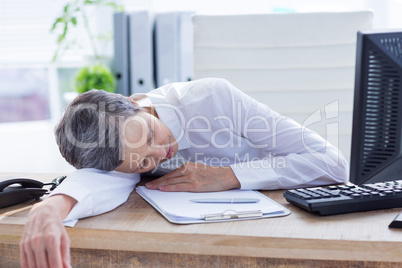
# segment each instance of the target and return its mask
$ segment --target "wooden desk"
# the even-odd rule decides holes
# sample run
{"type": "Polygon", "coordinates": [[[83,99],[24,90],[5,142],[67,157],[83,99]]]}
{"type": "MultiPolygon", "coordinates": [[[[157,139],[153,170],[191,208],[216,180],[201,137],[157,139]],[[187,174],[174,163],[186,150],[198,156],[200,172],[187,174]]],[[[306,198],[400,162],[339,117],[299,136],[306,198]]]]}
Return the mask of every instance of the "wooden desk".
{"type": "MultiPolygon", "coordinates": [[[[191,267],[260,267],[278,265],[285,267],[337,267],[341,266],[356,267],[389,267],[402,265],[402,230],[389,229],[388,225],[401,209],[394,209],[323,217],[307,213],[287,203],[282,196],[283,191],[264,191],[263,193],[291,210],[293,214],[283,217],[220,223],[181,225],[171,224],[141,198],[136,193],[132,193],[128,201],[114,211],[95,217],[80,220],[74,228],[67,228],[72,242],[71,248],[73,267],[128,267],[132,266],[191,267]]],[[[23,211],[7,217],[2,217],[0,221],[0,267],[19,267],[19,243],[28,211],[23,211]]],[[[43,181],[50,181],[56,175],[44,174],[32,175],[28,176],[43,181]]],[[[0,210],[0,214],[25,206],[19,205],[0,210]]],[[[13,174],[1,174],[0,179],[11,178],[13,174]]]]}

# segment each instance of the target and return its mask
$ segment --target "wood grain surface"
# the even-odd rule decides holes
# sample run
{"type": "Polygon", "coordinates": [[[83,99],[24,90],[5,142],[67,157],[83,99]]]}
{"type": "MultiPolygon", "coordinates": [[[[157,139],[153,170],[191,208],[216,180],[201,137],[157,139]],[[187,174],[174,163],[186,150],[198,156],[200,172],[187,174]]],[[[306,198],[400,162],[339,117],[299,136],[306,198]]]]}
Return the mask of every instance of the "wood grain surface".
{"type": "MultiPolygon", "coordinates": [[[[171,267],[269,267],[273,266],[292,267],[402,267],[402,230],[387,228],[389,224],[401,209],[394,209],[329,216],[324,217],[308,213],[287,203],[283,196],[283,191],[261,191],[266,195],[292,211],[291,215],[283,217],[216,223],[180,225],[170,223],[137,194],[133,192],[128,201],[113,211],[101,215],[80,220],[74,228],[67,228],[71,241],[73,267],[152,267],[156,266],[171,267]]],[[[32,201],[0,210],[0,267],[19,267],[19,252],[18,245],[29,210],[24,210],[8,215],[3,214],[31,205],[32,201]]],[[[43,181],[50,181],[59,174],[27,174],[23,176],[43,181]]],[[[17,175],[2,173],[0,180],[15,177],[17,175]]]]}

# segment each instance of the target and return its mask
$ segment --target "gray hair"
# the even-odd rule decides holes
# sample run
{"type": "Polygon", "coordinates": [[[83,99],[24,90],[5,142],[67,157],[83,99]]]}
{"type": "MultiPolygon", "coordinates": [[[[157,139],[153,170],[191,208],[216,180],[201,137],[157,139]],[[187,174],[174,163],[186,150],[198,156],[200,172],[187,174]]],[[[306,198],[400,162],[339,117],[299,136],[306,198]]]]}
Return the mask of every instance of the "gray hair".
{"type": "Polygon", "coordinates": [[[121,130],[124,120],[131,116],[135,115],[142,109],[130,101],[130,99],[121,95],[107,92],[102,90],[92,90],[77,96],[66,108],[64,115],[55,130],[56,141],[63,157],[72,165],[77,169],[86,168],[94,168],[106,171],[110,171],[116,168],[123,162],[122,157],[124,150],[124,145],[121,130]]]}

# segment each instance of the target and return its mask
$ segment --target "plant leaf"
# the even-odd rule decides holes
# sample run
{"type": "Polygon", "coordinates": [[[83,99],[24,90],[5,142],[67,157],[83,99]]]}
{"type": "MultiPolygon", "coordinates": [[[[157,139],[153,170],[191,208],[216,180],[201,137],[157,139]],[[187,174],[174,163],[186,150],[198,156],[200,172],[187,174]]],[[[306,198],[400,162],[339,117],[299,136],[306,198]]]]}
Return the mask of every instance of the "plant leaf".
{"type": "Polygon", "coordinates": [[[64,7],[63,9],[65,14],[66,13],[68,12],[69,4],[68,2],[64,7]]]}
{"type": "Polygon", "coordinates": [[[58,24],[62,22],[63,22],[64,18],[62,17],[60,17],[56,19],[52,26],[51,31],[50,29],[51,32],[54,31],[57,25],[58,24]]]}
{"type": "Polygon", "coordinates": [[[52,61],[53,62],[55,62],[57,59],[59,50],[56,50],[56,51],[53,56],[52,61]]]}
{"type": "Polygon", "coordinates": [[[76,17],[72,17],[71,19],[71,23],[75,26],[77,25],[77,21],[76,17]]]}
{"type": "Polygon", "coordinates": [[[60,44],[65,39],[68,29],[68,23],[64,23],[64,29],[62,34],[60,34],[57,40],[57,43],[60,44]]]}

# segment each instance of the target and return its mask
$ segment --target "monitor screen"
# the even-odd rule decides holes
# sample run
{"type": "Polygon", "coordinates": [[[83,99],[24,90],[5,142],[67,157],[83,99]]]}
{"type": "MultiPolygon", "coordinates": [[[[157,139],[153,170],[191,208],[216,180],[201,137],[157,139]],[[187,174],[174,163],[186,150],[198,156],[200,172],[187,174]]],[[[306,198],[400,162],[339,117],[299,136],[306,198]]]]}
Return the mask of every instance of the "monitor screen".
{"type": "Polygon", "coordinates": [[[356,64],[353,121],[350,169],[350,182],[359,185],[365,183],[382,182],[402,179],[402,130],[402,30],[396,30],[359,32],[357,38],[356,64]]]}

